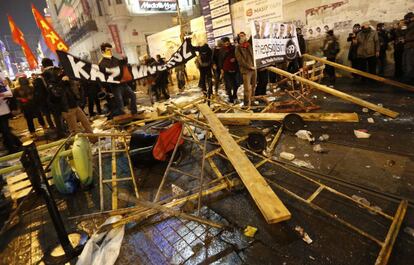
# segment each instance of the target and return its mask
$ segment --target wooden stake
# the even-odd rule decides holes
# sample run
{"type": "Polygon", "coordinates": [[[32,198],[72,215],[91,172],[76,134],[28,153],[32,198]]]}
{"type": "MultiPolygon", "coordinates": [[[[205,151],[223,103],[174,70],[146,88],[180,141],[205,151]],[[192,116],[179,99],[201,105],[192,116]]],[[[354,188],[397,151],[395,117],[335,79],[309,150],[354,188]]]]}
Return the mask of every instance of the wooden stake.
{"type": "Polygon", "coordinates": [[[290,79],[299,81],[309,85],[317,89],[345,100],[373,110],[390,117],[395,118],[400,114],[393,111],[379,106],[361,99],[345,93],[309,80],[305,78],[298,76],[292,74],[288,72],[275,67],[268,67],[267,69],[273,72],[290,78],[290,79]]]}
{"type": "Polygon", "coordinates": [[[362,71],[337,63],[329,61],[323,58],[318,57],[307,54],[304,54],[303,57],[308,59],[312,59],[339,69],[359,75],[368,78],[387,84],[401,88],[409,91],[414,92],[414,86],[388,79],[372,74],[362,71]]]}

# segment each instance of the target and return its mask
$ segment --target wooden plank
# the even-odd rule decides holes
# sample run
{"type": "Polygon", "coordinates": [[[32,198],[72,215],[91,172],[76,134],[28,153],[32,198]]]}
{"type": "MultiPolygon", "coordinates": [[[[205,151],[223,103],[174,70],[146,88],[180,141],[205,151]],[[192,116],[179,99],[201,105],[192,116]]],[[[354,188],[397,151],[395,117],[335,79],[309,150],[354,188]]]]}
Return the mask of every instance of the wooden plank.
{"type": "Polygon", "coordinates": [[[400,203],[396,213],[393,219],[393,221],[388,232],[385,240],[383,244],[380,252],[375,263],[375,265],[385,265],[387,264],[393,248],[396,239],[400,229],[401,225],[406,213],[408,205],[408,201],[403,199],[400,203]]]}
{"type": "MultiPolygon", "coordinates": [[[[242,123],[248,121],[254,120],[271,121],[282,121],[285,117],[292,113],[217,113],[216,115],[219,120],[224,123],[236,121],[242,123]]],[[[357,113],[294,113],[302,117],[304,121],[309,121],[332,122],[359,122],[359,118],[357,113]]]]}
{"type": "MultiPolygon", "coordinates": [[[[112,176],[111,180],[112,186],[112,208],[113,210],[118,208],[118,197],[117,170],[117,166],[116,153],[112,153],[112,176]]],[[[115,137],[111,137],[111,146],[112,150],[115,150],[116,146],[115,139],[115,137]]]]}
{"type": "Polygon", "coordinates": [[[297,80],[298,81],[309,85],[316,89],[340,98],[370,109],[393,118],[395,118],[400,114],[391,110],[377,105],[353,96],[337,90],[315,82],[299,76],[294,75],[288,72],[275,67],[268,67],[267,69],[275,73],[288,77],[293,80],[297,80]]]}
{"type": "Polygon", "coordinates": [[[329,61],[323,58],[318,57],[307,54],[304,54],[303,57],[309,59],[315,60],[320,62],[334,67],[339,69],[363,76],[383,83],[398,87],[409,91],[414,92],[414,86],[388,79],[372,74],[352,68],[352,67],[347,66],[337,63],[329,61]]]}
{"type": "Polygon", "coordinates": [[[275,223],[290,219],[291,218],[291,214],[261,175],[231,136],[227,130],[217,117],[206,104],[198,104],[198,108],[206,119],[212,131],[240,177],[261,212],[268,223],[275,223]]]}

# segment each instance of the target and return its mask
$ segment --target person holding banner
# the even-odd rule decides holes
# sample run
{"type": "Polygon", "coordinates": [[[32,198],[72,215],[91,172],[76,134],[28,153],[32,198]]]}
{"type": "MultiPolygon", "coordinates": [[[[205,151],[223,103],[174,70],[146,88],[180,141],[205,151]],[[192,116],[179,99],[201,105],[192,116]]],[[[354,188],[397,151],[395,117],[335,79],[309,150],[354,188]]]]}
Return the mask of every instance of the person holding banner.
{"type": "MultiPolygon", "coordinates": [[[[124,104],[123,96],[129,98],[130,104],[130,108],[131,114],[137,114],[136,96],[130,87],[125,83],[120,84],[105,84],[105,88],[109,90],[114,96],[112,102],[110,103],[111,107],[111,111],[110,118],[120,115],[124,114],[123,108],[124,104]]],[[[99,67],[106,69],[117,67],[121,67],[121,77],[122,75],[123,67],[127,65],[126,60],[127,59],[121,60],[113,56],[112,51],[112,45],[108,43],[103,43],[100,48],[101,48],[102,57],[99,63],[99,67]]]]}
{"type": "Polygon", "coordinates": [[[255,94],[256,84],[257,80],[257,76],[256,69],[254,65],[253,50],[252,46],[249,40],[244,32],[239,32],[238,37],[239,44],[236,48],[235,55],[240,68],[240,73],[242,74],[244,89],[244,106],[251,106],[252,98],[255,94]]]}

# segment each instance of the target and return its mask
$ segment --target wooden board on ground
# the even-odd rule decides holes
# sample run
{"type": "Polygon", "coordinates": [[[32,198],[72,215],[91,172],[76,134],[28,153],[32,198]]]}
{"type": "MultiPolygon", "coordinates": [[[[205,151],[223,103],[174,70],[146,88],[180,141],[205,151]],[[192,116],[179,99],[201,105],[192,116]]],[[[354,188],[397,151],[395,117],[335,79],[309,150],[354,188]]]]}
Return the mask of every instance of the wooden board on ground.
{"type": "MultiPolygon", "coordinates": [[[[282,121],[289,113],[217,113],[216,115],[219,120],[225,124],[237,124],[249,122],[253,120],[272,121],[282,121]]],[[[335,122],[359,122],[359,118],[357,113],[294,113],[302,117],[303,121],[335,122]]]]}
{"type": "Polygon", "coordinates": [[[264,217],[268,223],[275,223],[290,219],[291,218],[291,214],[282,202],[277,196],[265,180],[254,166],[217,117],[205,103],[196,105],[207,121],[212,131],[235,169],[264,217]]]}

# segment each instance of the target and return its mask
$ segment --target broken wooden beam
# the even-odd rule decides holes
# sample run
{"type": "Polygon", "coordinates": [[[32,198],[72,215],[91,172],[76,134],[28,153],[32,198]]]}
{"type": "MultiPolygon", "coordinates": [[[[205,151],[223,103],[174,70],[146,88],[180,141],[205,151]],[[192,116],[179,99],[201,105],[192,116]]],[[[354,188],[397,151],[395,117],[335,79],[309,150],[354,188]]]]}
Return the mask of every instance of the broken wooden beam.
{"type": "Polygon", "coordinates": [[[349,72],[368,78],[384,83],[390,85],[398,87],[404,89],[408,91],[414,92],[414,86],[409,85],[407,84],[392,80],[376,75],[372,74],[352,68],[353,67],[346,66],[338,63],[332,62],[323,58],[318,57],[307,54],[304,54],[303,57],[309,59],[315,60],[342,70],[349,72]]]}
{"type": "Polygon", "coordinates": [[[241,149],[218,118],[206,104],[198,104],[197,106],[200,111],[207,121],[213,133],[231,162],[253,199],[268,223],[275,223],[290,219],[291,215],[289,211],[278,197],[241,149]]]}
{"type": "Polygon", "coordinates": [[[400,114],[391,110],[377,105],[361,99],[356,97],[326,86],[296,75],[292,74],[288,72],[275,67],[267,67],[268,70],[281,75],[288,77],[293,80],[296,80],[311,86],[316,89],[340,98],[370,109],[376,111],[380,113],[388,116],[392,118],[395,118],[400,114]]]}
{"type": "MultiPolygon", "coordinates": [[[[238,123],[249,122],[253,120],[270,121],[282,121],[289,113],[217,113],[216,116],[222,123],[226,124],[235,122],[238,123]]],[[[294,113],[301,117],[305,121],[331,122],[359,122],[359,118],[357,113],[294,113]]]]}

